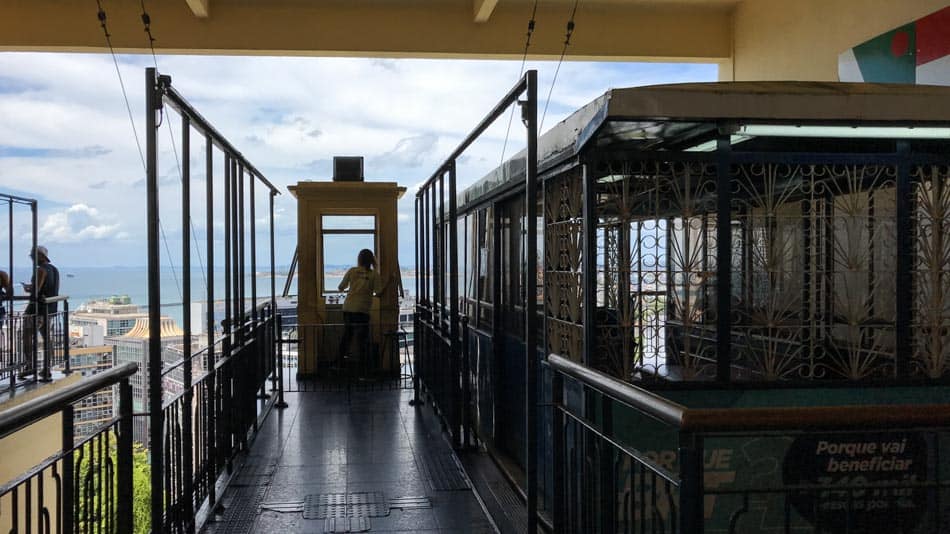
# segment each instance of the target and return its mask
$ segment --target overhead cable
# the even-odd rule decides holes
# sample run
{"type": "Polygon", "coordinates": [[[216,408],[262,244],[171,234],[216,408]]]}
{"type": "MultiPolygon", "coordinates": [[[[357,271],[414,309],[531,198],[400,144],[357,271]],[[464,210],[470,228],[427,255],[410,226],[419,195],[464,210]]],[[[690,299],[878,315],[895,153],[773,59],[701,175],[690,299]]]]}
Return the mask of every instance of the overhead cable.
{"type": "Polygon", "coordinates": [[[540,133],[542,130],[548,107],[561,65],[566,54],[566,51],[571,42],[572,35],[575,29],[575,17],[579,0],[575,0],[571,15],[567,23],[566,28],[565,40],[563,46],[555,71],[547,97],[538,129],[540,133]]]}
{"type": "MultiPolygon", "coordinates": [[[[535,0],[533,6],[531,17],[528,22],[526,37],[521,65],[517,79],[520,80],[524,73],[527,55],[536,24],[536,16],[539,0],[535,0]]],[[[512,106],[506,131],[506,133],[500,160],[500,165],[504,163],[504,159],[514,114],[515,107],[512,106]]]]}
{"type": "MultiPolygon", "coordinates": [[[[155,39],[151,30],[151,19],[146,9],[144,0],[140,0],[140,4],[142,9],[141,19],[143,23],[143,29],[147,36],[150,50],[156,72],[160,71],[154,46],[155,39]]],[[[205,290],[207,290],[207,282],[203,260],[201,255],[196,232],[190,213],[190,206],[182,208],[189,208],[189,223],[191,235],[199,265],[201,277],[204,284],[205,290]]],[[[179,177],[179,179],[183,184],[184,178],[181,163],[181,158],[178,153],[176,140],[170,122],[167,129],[169,135],[179,177]]],[[[162,225],[160,223],[160,229],[170,258],[170,252],[162,225]]],[[[160,125],[165,123],[164,116],[162,116],[160,125]]],[[[183,276],[192,274],[183,272],[183,276]]],[[[177,276],[175,276],[176,284],[178,284],[177,276]]],[[[164,115],[164,111],[159,112],[164,115]]],[[[211,179],[211,177],[206,177],[206,179],[211,179]]],[[[181,294],[180,287],[178,292],[181,294]]]]}

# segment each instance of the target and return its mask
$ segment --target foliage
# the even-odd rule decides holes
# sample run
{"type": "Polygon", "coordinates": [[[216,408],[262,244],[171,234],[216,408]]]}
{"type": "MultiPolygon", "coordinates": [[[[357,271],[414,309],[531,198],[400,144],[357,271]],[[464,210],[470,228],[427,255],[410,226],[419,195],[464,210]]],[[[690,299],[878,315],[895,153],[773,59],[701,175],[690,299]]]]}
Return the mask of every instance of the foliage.
{"type": "MultiPolygon", "coordinates": [[[[117,526],[118,514],[118,500],[117,439],[113,430],[104,430],[104,438],[95,438],[84,443],[76,449],[74,456],[77,491],[75,504],[77,517],[75,524],[75,532],[108,532],[108,526],[117,526]],[[113,494],[109,496],[113,501],[108,511],[102,499],[110,489],[113,494]],[[111,487],[104,487],[111,476],[111,487]],[[111,516],[107,522],[104,514],[109,512],[111,516]],[[100,450],[103,446],[107,451],[107,455],[100,450]]],[[[150,514],[150,499],[151,495],[149,455],[144,446],[134,442],[132,452],[133,530],[134,534],[147,534],[151,531],[150,514]]]]}

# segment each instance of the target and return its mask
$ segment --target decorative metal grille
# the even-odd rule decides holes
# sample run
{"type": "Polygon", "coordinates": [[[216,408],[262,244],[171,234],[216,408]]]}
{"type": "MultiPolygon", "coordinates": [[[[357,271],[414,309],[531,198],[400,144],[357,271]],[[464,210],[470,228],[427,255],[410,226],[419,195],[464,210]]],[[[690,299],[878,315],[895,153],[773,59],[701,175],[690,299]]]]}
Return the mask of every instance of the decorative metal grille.
{"type": "Polygon", "coordinates": [[[786,379],[839,378],[857,380],[895,375],[895,302],[893,290],[896,273],[896,167],[877,165],[793,165],[771,163],[734,166],[732,174],[734,219],[733,260],[734,269],[732,319],[733,347],[736,363],[748,372],[747,378],[770,380],[786,379]]]}
{"type": "Polygon", "coordinates": [[[912,202],[916,205],[916,253],[914,258],[913,287],[914,295],[912,321],[913,364],[910,369],[913,374],[929,378],[939,378],[946,375],[950,366],[950,276],[950,166],[946,165],[917,166],[912,170],[911,177],[914,185],[912,202]]]}
{"type": "Polygon", "coordinates": [[[545,308],[547,315],[547,352],[559,354],[581,363],[584,348],[582,263],[583,259],[583,177],[579,168],[546,183],[544,210],[544,228],[545,308]]]}
{"type": "Polygon", "coordinates": [[[715,291],[714,271],[716,254],[715,221],[707,214],[716,207],[716,170],[712,164],[699,162],[633,161],[611,161],[595,167],[596,207],[598,219],[597,327],[598,367],[616,376],[626,379],[673,374],[691,379],[709,375],[716,348],[709,340],[708,323],[712,318],[707,307],[715,291]]]}
{"type": "MultiPolygon", "coordinates": [[[[662,377],[677,380],[708,380],[716,377],[718,325],[727,324],[732,380],[871,380],[899,378],[898,357],[911,358],[910,375],[938,379],[950,369],[950,212],[950,167],[944,165],[913,166],[909,175],[913,264],[911,288],[898,288],[898,165],[894,163],[793,163],[764,161],[732,164],[728,171],[730,221],[718,222],[717,166],[711,161],[611,160],[587,164],[595,214],[595,264],[594,325],[586,334],[595,336],[595,349],[587,364],[629,381],[662,377]],[[912,292],[911,352],[900,357],[897,339],[898,291],[912,292]],[[719,287],[728,288],[729,319],[721,324],[717,306],[719,287]],[[728,224],[731,246],[723,251],[717,242],[718,224],[728,224]],[[729,262],[728,285],[717,281],[717,257],[729,262]]],[[[580,361],[584,348],[584,170],[576,167],[546,182],[545,218],[547,350],[580,361]]]]}

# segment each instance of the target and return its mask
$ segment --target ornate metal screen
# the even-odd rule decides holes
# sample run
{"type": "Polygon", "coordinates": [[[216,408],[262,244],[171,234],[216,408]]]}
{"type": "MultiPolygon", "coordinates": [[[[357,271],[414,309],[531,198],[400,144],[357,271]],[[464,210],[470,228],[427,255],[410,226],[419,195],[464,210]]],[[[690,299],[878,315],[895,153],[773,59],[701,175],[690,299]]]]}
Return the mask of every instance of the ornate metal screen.
{"type": "Polygon", "coordinates": [[[584,349],[582,264],[583,258],[583,176],[579,167],[546,183],[544,199],[544,242],[545,296],[547,352],[559,354],[578,362],[582,362],[584,349]]]}
{"type": "Polygon", "coordinates": [[[895,167],[879,165],[797,165],[770,163],[734,165],[731,178],[734,185],[732,198],[733,222],[732,347],[742,378],[773,380],[792,378],[843,378],[855,380],[893,376],[895,372],[895,303],[893,290],[896,272],[895,167]]]}
{"type": "Polygon", "coordinates": [[[744,157],[732,162],[722,176],[713,157],[655,159],[641,153],[637,159],[596,159],[547,180],[545,188],[547,350],[580,361],[588,345],[587,364],[624,379],[723,380],[722,345],[727,340],[728,380],[883,380],[945,377],[950,357],[950,165],[902,165],[897,158],[870,156],[843,163],[795,158],[744,157]],[[902,291],[909,303],[909,343],[898,343],[902,291]],[[585,242],[591,242],[592,294],[584,297],[585,242]],[[909,242],[901,244],[898,213],[902,201],[910,208],[905,224],[909,242]],[[901,251],[909,251],[911,272],[901,276],[901,251]],[[897,197],[899,176],[906,180],[907,199],[897,197]],[[728,199],[718,198],[720,183],[729,183],[728,199]],[[584,202],[594,211],[584,225],[584,202]],[[728,304],[728,317],[719,317],[718,307],[728,304]],[[728,221],[718,219],[726,201],[728,221]],[[726,282],[716,279],[720,272],[729,272],[726,282]],[[730,243],[719,246],[724,232],[730,243]],[[719,260],[729,262],[726,270],[720,269],[719,260]],[[585,316],[594,323],[585,329],[585,316]]]}
{"type": "Polygon", "coordinates": [[[910,370],[913,374],[930,378],[945,377],[950,365],[950,274],[950,164],[915,166],[910,173],[913,181],[912,202],[916,208],[913,213],[916,219],[916,251],[913,264],[913,313],[911,319],[912,328],[913,362],[910,370]]]}

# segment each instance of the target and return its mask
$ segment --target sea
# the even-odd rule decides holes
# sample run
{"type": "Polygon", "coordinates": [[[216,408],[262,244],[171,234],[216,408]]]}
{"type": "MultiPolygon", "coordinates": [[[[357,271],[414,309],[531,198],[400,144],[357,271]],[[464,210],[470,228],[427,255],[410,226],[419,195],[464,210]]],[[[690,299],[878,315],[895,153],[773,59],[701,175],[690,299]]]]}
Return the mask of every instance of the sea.
{"type": "MultiPolygon", "coordinates": [[[[117,295],[127,295],[133,304],[141,305],[143,312],[148,303],[147,267],[84,267],[70,268],[56,265],[60,272],[60,294],[68,297],[70,310],[76,310],[84,303],[117,295]]],[[[160,279],[160,298],[163,314],[168,315],[181,325],[183,318],[182,292],[184,277],[182,270],[163,266],[160,279]]],[[[207,300],[207,272],[195,268],[191,272],[191,302],[203,302],[207,300]]],[[[254,276],[247,274],[245,282],[246,295],[250,297],[252,280],[256,280],[258,298],[271,296],[271,272],[259,272],[254,276]]],[[[29,267],[13,269],[14,294],[25,294],[20,282],[29,282],[30,276],[29,267]]],[[[221,269],[214,272],[214,290],[215,300],[223,300],[225,293],[225,271],[221,269]]],[[[290,266],[277,267],[274,279],[276,292],[279,297],[283,292],[290,266]]],[[[342,279],[342,275],[327,275],[325,287],[336,289],[342,279]]],[[[335,274],[345,272],[345,266],[329,266],[328,270],[335,274]]],[[[288,294],[297,295],[296,276],[292,281],[288,294]]],[[[404,283],[408,291],[412,283],[404,272],[404,283]]],[[[25,303],[17,302],[14,307],[19,310],[25,307],[25,303]]]]}
{"type": "MultiPolygon", "coordinates": [[[[89,267],[67,268],[57,265],[60,272],[60,294],[68,297],[70,310],[76,310],[84,303],[117,295],[127,295],[133,303],[146,308],[148,301],[147,267],[89,267]]],[[[183,317],[182,292],[184,277],[182,270],[165,267],[161,271],[160,297],[163,313],[171,317],[180,325],[183,317]]],[[[198,268],[191,271],[191,302],[202,302],[207,300],[207,274],[198,268]]],[[[256,279],[258,297],[270,296],[271,292],[271,276],[269,272],[259,272],[254,276],[248,275],[244,284],[249,297],[252,279],[256,279]]],[[[14,294],[25,294],[20,282],[29,282],[30,273],[28,268],[14,270],[14,294]]],[[[224,269],[214,272],[214,292],[216,300],[224,298],[224,269]]],[[[282,294],[288,271],[287,267],[278,270],[274,280],[277,295],[282,294]]],[[[289,294],[296,295],[296,278],[291,285],[289,294]]],[[[337,285],[340,280],[328,277],[328,283],[337,285]]],[[[17,309],[24,307],[25,303],[18,303],[17,309]]]]}

